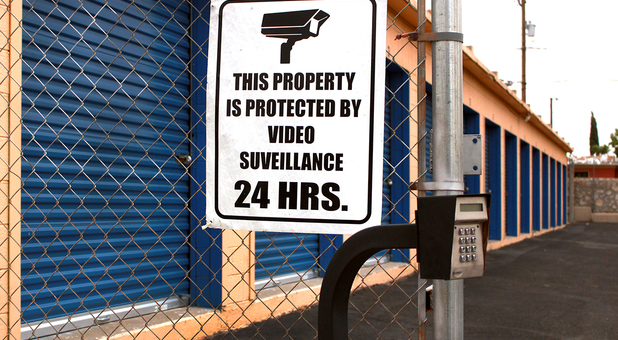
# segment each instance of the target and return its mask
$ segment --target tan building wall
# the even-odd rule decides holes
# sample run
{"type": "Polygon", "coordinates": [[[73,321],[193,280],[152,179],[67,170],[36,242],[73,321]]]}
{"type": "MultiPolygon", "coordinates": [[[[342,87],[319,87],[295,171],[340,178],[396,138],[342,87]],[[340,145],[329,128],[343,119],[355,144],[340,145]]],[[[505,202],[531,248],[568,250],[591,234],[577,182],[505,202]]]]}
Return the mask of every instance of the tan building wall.
{"type": "Polygon", "coordinates": [[[22,1],[13,1],[0,4],[0,65],[0,135],[0,289],[0,338],[20,338],[20,291],[21,277],[20,273],[21,265],[20,261],[21,245],[20,238],[21,166],[21,94],[21,32],[19,18],[21,18],[22,1]]]}

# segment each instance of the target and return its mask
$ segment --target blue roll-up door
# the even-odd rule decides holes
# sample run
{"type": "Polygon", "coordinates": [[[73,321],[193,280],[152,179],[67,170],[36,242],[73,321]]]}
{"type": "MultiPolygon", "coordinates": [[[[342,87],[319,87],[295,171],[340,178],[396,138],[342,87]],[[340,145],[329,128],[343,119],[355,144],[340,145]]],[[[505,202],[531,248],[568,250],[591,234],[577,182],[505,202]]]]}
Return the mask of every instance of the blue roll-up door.
{"type": "Polygon", "coordinates": [[[549,223],[550,227],[556,227],[557,204],[556,193],[556,188],[557,184],[556,177],[556,160],[550,157],[549,164],[550,162],[550,182],[549,186],[550,196],[550,221],[549,223]]]}
{"type": "Polygon", "coordinates": [[[255,275],[255,287],[256,289],[282,283],[315,277],[319,276],[319,269],[317,260],[320,253],[319,242],[319,234],[271,232],[263,232],[259,231],[255,233],[255,252],[256,256],[255,275]]]}
{"type": "Polygon", "coordinates": [[[542,175],[543,173],[542,194],[543,203],[542,210],[542,219],[543,223],[542,225],[543,229],[548,229],[550,225],[550,190],[551,186],[550,181],[550,169],[549,171],[550,164],[548,154],[542,153],[542,175]]]}
{"type": "Polygon", "coordinates": [[[519,199],[520,207],[520,224],[521,233],[530,233],[531,229],[530,209],[532,200],[530,183],[531,177],[530,154],[530,145],[524,141],[520,139],[520,152],[521,156],[520,161],[520,201],[519,199]]]}
{"type": "Polygon", "coordinates": [[[542,223],[541,220],[541,213],[542,209],[541,202],[541,194],[542,192],[541,187],[542,183],[541,178],[541,155],[540,150],[533,146],[532,153],[532,183],[532,223],[534,231],[540,231],[542,223]]]}
{"type": "MultiPolygon", "coordinates": [[[[394,62],[387,62],[386,78],[385,107],[384,152],[384,163],[385,171],[383,179],[383,206],[389,209],[383,209],[382,224],[394,224],[409,223],[411,219],[410,210],[410,194],[409,189],[410,181],[410,152],[409,83],[409,74],[394,62]]],[[[410,262],[410,251],[406,249],[389,250],[391,261],[400,262],[410,262]]],[[[375,255],[377,259],[384,260],[388,253],[375,255]]]]}
{"type": "Polygon", "coordinates": [[[384,119],[383,181],[382,189],[383,193],[382,206],[382,224],[396,224],[409,222],[409,212],[410,196],[408,188],[410,184],[410,158],[409,153],[410,145],[409,141],[410,131],[408,103],[409,103],[409,75],[395,63],[390,62],[386,72],[386,79],[384,119]]]}
{"type": "Polygon", "coordinates": [[[394,168],[391,164],[391,153],[392,141],[394,137],[394,132],[391,126],[391,119],[392,103],[395,99],[392,93],[391,78],[390,72],[386,72],[385,92],[384,127],[384,147],[383,151],[384,155],[383,163],[382,202],[382,214],[381,218],[382,224],[391,224],[391,213],[390,213],[394,206],[391,197],[391,189],[393,182],[393,177],[396,176],[394,168]]]}
{"type": "Polygon", "coordinates": [[[505,152],[504,156],[505,160],[505,171],[504,175],[505,179],[505,201],[506,199],[505,212],[506,236],[518,236],[518,193],[518,177],[522,177],[518,172],[517,145],[517,137],[513,134],[505,130],[505,152]]]}
{"type": "Polygon", "coordinates": [[[190,43],[187,28],[190,23],[190,7],[188,2],[163,3],[156,1],[36,1],[24,0],[23,75],[22,247],[22,308],[24,321],[47,319],[189,293],[188,269],[189,265],[189,213],[186,202],[189,196],[189,179],[186,168],[176,163],[175,154],[189,153],[189,109],[186,98],[190,98],[190,77],[186,62],[190,59],[190,43]]]}
{"type": "Polygon", "coordinates": [[[485,169],[484,173],[485,177],[485,191],[491,194],[490,228],[489,233],[490,240],[500,240],[502,237],[502,189],[501,184],[502,180],[501,167],[501,127],[487,119],[485,120],[485,169]]]}
{"type": "Polygon", "coordinates": [[[556,226],[560,226],[563,225],[562,214],[562,192],[564,189],[562,186],[562,165],[557,159],[556,162],[556,217],[556,226]]]}
{"type": "Polygon", "coordinates": [[[563,164],[562,169],[562,222],[567,225],[567,171],[567,166],[563,164]]]}

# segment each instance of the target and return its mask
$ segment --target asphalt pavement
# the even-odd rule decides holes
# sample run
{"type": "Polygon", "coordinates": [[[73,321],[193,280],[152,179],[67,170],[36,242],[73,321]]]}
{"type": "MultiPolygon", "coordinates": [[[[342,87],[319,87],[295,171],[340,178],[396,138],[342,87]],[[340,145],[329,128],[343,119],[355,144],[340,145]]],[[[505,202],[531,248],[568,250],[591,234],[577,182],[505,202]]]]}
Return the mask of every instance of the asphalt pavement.
{"type": "MultiPolygon", "coordinates": [[[[465,280],[464,329],[465,339],[578,339],[587,340],[618,339],[618,224],[577,223],[488,253],[485,277],[465,280]]],[[[414,304],[416,297],[410,297],[418,286],[416,274],[397,281],[395,285],[377,285],[352,293],[349,314],[350,339],[417,339],[417,308],[414,304]]],[[[271,320],[265,321],[237,331],[218,334],[206,339],[317,339],[317,305],[271,320]]],[[[428,316],[427,339],[433,339],[432,312],[428,316]]]]}

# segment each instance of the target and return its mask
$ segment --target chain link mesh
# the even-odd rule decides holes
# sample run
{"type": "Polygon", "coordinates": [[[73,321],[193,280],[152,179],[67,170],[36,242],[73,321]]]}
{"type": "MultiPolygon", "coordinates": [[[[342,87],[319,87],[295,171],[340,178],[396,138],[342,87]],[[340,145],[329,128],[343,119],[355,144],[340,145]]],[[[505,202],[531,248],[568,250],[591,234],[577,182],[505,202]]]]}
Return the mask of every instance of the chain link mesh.
{"type": "MultiPolygon", "coordinates": [[[[317,306],[321,279],[329,258],[341,243],[341,236],[323,235],[201,230],[204,223],[205,101],[209,1],[79,1],[23,0],[22,10],[11,9],[20,28],[2,31],[22,36],[19,62],[3,70],[16,81],[20,78],[21,142],[20,162],[8,164],[8,172],[22,177],[17,195],[5,194],[9,201],[21,200],[20,236],[11,236],[21,247],[20,292],[4,291],[19,311],[22,338],[224,339],[317,339],[317,306]]],[[[412,223],[416,196],[409,186],[418,180],[419,158],[417,130],[417,46],[405,39],[393,43],[393,36],[414,30],[404,13],[415,11],[408,2],[396,10],[389,8],[387,31],[387,61],[383,213],[383,223],[412,223]]],[[[350,339],[420,338],[417,292],[425,290],[417,283],[415,252],[395,250],[377,254],[360,272],[350,302],[350,339]]]]}

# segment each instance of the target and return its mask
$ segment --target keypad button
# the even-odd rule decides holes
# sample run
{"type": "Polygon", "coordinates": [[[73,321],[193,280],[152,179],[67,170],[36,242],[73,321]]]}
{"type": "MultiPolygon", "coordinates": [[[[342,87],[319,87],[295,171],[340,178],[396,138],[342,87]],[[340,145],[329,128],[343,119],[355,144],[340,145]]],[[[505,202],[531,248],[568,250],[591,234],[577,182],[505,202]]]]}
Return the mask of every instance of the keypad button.
{"type": "Polygon", "coordinates": [[[464,237],[460,237],[459,242],[461,244],[465,244],[465,238],[464,237]]]}
{"type": "Polygon", "coordinates": [[[461,227],[458,231],[459,235],[464,235],[465,234],[465,230],[462,228],[461,227]]]}
{"type": "Polygon", "coordinates": [[[465,255],[461,255],[460,258],[460,262],[466,262],[466,256],[465,255]]]}
{"type": "Polygon", "coordinates": [[[472,245],[474,246],[470,246],[472,247],[472,251],[475,252],[477,251],[477,246],[476,245],[472,245]]]}
{"type": "Polygon", "coordinates": [[[470,232],[470,228],[465,228],[465,234],[468,235],[469,235],[471,231],[470,232]]]}
{"type": "Polygon", "coordinates": [[[476,234],[476,228],[471,228],[471,234],[474,235],[476,234]]]}
{"type": "Polygon", "coordinates": [[[468,244],[471,242],[471,238],[470,237],[466,237],[465,239],[465,243],[468,244]]]}
{"type": "Polygon", "coordinates": [[[466,247],[462,246],[460,246],[460,253],[465,253],[466,251],[466,247]]]}
{"type": "Polygon", "coordinates": [[[465,249],[466,252],[469,253],[471,252],[471,246],[466,246],[465,249]]]}
{"type": "Polygon", "coordinates": [[[468,261],[466,262],[471,261],[471,255],[467,254],[469,255],[465,255],[466,257],[466,261],[468,261]]]}
{"type": "Polygon", "coordinates": [[[476,243],[476,237],[472,236],[471,239],[471,243],[476,243]]]}
{"type": "Polygon", "coordinates": [[[473,254],[471,255],[472,261],[476,261],[477,257],[477,255],[475,254],[473,254]]]}

